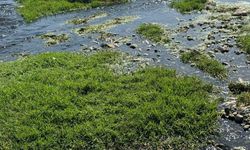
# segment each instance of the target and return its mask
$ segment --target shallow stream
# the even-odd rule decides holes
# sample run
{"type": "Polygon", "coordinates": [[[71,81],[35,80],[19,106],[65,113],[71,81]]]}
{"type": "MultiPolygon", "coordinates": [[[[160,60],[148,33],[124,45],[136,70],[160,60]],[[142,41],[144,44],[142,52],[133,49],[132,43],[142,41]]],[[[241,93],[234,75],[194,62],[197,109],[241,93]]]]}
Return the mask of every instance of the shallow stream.
{"type": "MultiPolygon", "coordinates": [[[[109,30],[109,32],[116,34],[117,38],[124,37],[131,39],[130,42],[137,45],[137,49],[132,49],[125,44],[121,44],[118,49],[136,56],[148,58],[160,65],[164,65],[170,68],[176,69],[179,74],[188,75],[194,75],[199,77],[206,81],[211,83],[219,87],[223,96],[227,97],[228,93],[227,84],[231,81],[237,81],[239,78],[245,81],[250,81],[250,64],[246,63],[248,60],[245,54],[238,55],[234,52],[240,50],[235,46],[231,47],[229,52],[225,54],[217,53],[215,54],[215,58],[228,64],[229,76],[228,80],[221,80],[211,77],[207,74],[193,67],[189,64],[185,64],[181,62],[177,54],[170,48],[159,45],[155,45],[141,38],[136,34],[135,29],[142,23],[147,23],[151,22],[163,24],[169,29],[173,29],[187,22],[189,22],[205,14],[202,13],[195,13],[183,15],[168,7],[168,2],[159,0],[136,0],[130,3],[107,7],[85,10],[45,17],[27,25],[21,18],[16,11],[17,4],[12,0],[0,0],[0,61],[10,61],[27,55],[50,51],[83,51],[83,47],[90,47],[93,49],[98,49],[103,41],[99,40],[96,34],[89,34],[82,36],[80,36],[74,32],[75,29],[83,26],[84,25],[78,25],[68,24],[67,21],[76,18],[83,18],[97,13],[98,12],[104,12],[108,14],[108,16],[93,20],[84,26],[94,24],[99,24],[111,19],[123,16],[136,16],[139,18],[129,23],[117,26],[109,30]],[[70,38],[67,42],[51,46],[47,46],[44,40],[36,37],[39,35],[45,34],[49,32],[59,34],[63,33],[68,34],[70,38]]],[[[246,132],[240,126],[233,122],[226,120],[220,120],[220,134],[217,141],[231,148],[241,146],[250,149],[250,131],[246,132]]],[[[180,42],[185,47],[190,47],[203,43],[199,40],[194,40],[190,41],[185,38],[186,34],[188,34],[194,37],[201,36],[200,29],[195,27],[187,32],[179,35],[175,36],[175,40],[180,42]]],[[[250,5],[250,0],[241,1],[237,0],[221,0],[222,3],[245,3],[250,5]]],[[[232,39],[231,43],[235,43],[234,39],[232,39]]]]}

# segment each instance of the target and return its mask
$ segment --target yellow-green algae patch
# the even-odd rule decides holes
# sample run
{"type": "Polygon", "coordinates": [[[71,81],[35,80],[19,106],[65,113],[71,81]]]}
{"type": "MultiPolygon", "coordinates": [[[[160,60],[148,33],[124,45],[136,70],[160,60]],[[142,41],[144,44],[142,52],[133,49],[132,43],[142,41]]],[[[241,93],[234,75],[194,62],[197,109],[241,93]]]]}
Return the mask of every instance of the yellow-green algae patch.
{"type": "Polygon", "coordinates": [[[81,35],[89,33],[93,33],[100,32],[110,29],[118,25],[119,25],[131,22],[137,19],[139,17],[135,16],[125,16],[123,17],[115,18],[111,20],[109,20],[102,24],[98,24],[90,26],[80,28],[76,30],[76,34],[77,33],[81,35]]]}
{"type": "Polygon", "coordinates": [[[105,17],[109,14],[102,12],[101,13],[97,13],[92,15],[85,18],[78,18],[71,20],[70,19],[67,23],[73,24],[76,25],[83,24],[89,22],[89,21],[105,17]]]}
{"type": "Polygon", "coordinates": [[[69,36],[66,34],[59,34],[57,35],[52,33],[49,33],[39,36],[40,38],[46,41],[47,46],[50,46],[65,42],[69,40],[69,36]]]}

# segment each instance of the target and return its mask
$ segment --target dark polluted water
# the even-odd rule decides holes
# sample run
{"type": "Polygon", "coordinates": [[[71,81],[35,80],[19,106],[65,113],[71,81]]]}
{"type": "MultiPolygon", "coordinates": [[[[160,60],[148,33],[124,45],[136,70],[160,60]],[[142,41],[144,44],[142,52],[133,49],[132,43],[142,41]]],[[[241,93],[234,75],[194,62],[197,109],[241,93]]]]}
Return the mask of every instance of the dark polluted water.
{"type": "MultiPolygon", "coordinates": [[[[98,48],[103,41],[96,38],[97,34],[89,34],[82,36],[77,35],[74,31],[77,27],[78,28],[84,25],[77,26],[72,24],[68,24],[67,21],[76,18],[84,18],[102,11],[108,14],[106,17],[104,17],[90,21],[88,25],[98,24],[103,23],[108,20],[123,16],[136,16],[139,18],[129,23],[117,26],[108,31],[112,33],[117,34],[117,38],[122,37],[127,37],[131,39],[131,43],[137,44],[138,49],[132,49],[124,44],[119,47],[121,51],[126,52],[132,55],[139,56],[151,59],[156,63],[160,65],[164,65],[170,68],[176,69],[179,74],[188,75],[194,75],[221,88],[222,94],[225,98],[228,94],[227,84],[231,81],[237,81],[239,78],[245,81],[250,81],[250,65],[246,64],[247,58],[245,54],[237,55],[233,52],[240,50],[235,46],[231,48],[229,53],[225,54],[216,54],[215,57],[222,62],[226,62],[229,63],[229,80],[221,80],[211,77],[207,74],[187,64],[182,63],[177,55],[169,48],[162,46],[153,44],[140,38],[136,33],[135,30],[141,23],[147,23],[151,22],[163,24],[170,29],[174,29],[181,24],[191,21],[205,14],[202,13],[195,13],[186,15],[182,15],[174,10],[168,7],[168,2],[159,0],[137,0],[130,3],[107,7],[85,10],[45,17],[29,24],[24,23],[22,19],[18,14],[15,9],[18,5],[12,0],[0,0],[0,61],[7,61],[14,60],[24,55],[35,54],[50,51],[81,51],[83,45],[86,47],[98,48]],[[68,34],[70,38],[67,42],[51,46],[46,46],[45,42],[36,36],[43,34],[50,33],[63,33],[68,34]],[[235,66],[237,66],[237,71],[235,71],[235,66]]],[[[250,149],[250,133],[243,130],[239,125],[227,120],[220,120],[219,137],[217,141],[231,148],[241,146],[250,149]]],[[[179,35],[174,38],[185,46],[183,47],[191,47],[197,45],[202,44],[202,41],[189,41],[185,39],[185,35],[179,35]]],[[[221,0],[220,3],[226,3],[228,2],[233,4],[240,3],[250,3],[250,0],[241,1],[237,0],[221,0]]],[[[194,36],[200,36],[200,31],[197,27],[185,33],[194,36]]],[[[232,38],[232,43],[236,42],[232,38]]]]}

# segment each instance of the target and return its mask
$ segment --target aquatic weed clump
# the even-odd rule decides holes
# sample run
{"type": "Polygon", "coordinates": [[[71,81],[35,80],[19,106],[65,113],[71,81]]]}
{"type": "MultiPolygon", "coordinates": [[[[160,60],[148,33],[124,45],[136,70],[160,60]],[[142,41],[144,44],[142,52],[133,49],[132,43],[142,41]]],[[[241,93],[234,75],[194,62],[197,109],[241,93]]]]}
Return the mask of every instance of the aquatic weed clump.
{"type": "Polygon", "coordinates": [[[100,33],[105,32],[105,31],[110,29],[116,26],[128,23],[133,21],[139,18],[136,16],[121,16],[123,17],[119,17],[109,20],[108,20],[105,22],[101,24],[90,25],[88,26],[77,29],[75,31],[77,34],[82,35],[89,33],[100,33]]]}
{"type": "Polygon", "coordinates": [[[66,34],[62,33],[64,34],[58,34],[50,33],[46,33],[48,34],[44,34],[39,36],[38,37],[46,41],[47,46],[50,46],[62,43],[68,41],[70,37],[66,34]]]}
{"type": "Polygon", "coordinates": [[[106,51],[89,56],[85,56],[73,53],[47,53],[28,57],[24,59],[13,62],[1,63],[0,68],[0,127],[0,145],[1,149],[142,149],[158,148],[173,149],[195,149],[205,142],[207,136],[213,133],[216,126],[217,116],[216,103],[211,101],[208,95],[213,86],[205,84],[199,79],[192,77],[185,77],[177,76],[175,71],[166,69],[161,67],[153,67],[136,71],[135,73],[117,75],[113,73],[109,66],[118,63],[121,53],[106,51]]]}
{"type": "Polygon", "coordinates": [[[227,71],[223,64],[216,60],[212,58],[207,55],[197,51],[191,51],[189,52],[185,52],[181,54],[181,60],[185,63],[194,63],[196,67],[202,70],[203,71],[208,73],[214,77],[224,78],[227,77],[227,71]]]}
{"type": "Polygon", "coordinates": [[[237,39],[239,45],[242,49],[243,50],[247,53],[250,54],[250,23],[247,24],[242,27],[240,32],[241,32],[240,36],[238,37],[238,41],[237,39]]]}
{"type": "Polygon", "coordinates": [[[204,9],[205,5],[207,1],[208,0],[173,0],[171,4],[171,8],[172,7],[176,9],[182,13],[190,12],[191,11],[196,10],[200,10],[204,9]]]}
{"type": "Polygon", "coordinates": [[[168,43],[170,41],[168,36],[167,33],[167,32],[161,25],[149,23],[146,23],[142,24],[138,27],[136,31],[137,31],[137,33],[146,38],[154,42],[159,43],[168,43]]]}
{"type": "Polygon", "coordinates": [[[243,92],[245,93],[241,93],[238,97],[237,102],[237,106],[250,106],[250,92],[243,92]]]}
{"type": "Polygon", "coordinates": [[[241,47],[246,53],[250,54],[250,34],[246,34],[248,35],[243,35],[238,38],[238,41],[241,47]]]}

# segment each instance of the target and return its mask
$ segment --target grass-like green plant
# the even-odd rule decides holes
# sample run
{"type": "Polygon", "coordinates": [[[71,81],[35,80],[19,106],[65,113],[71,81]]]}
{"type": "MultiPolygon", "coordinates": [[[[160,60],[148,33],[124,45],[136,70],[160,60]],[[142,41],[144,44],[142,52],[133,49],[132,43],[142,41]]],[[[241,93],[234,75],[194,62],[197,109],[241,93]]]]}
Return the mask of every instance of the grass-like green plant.
{"type": "Polygon", "coordinates": [[[250,23],[249,23],[245,25],[241,28],[241,32],[240,36],[239,36],[237,41],[240,46],[242,49],[243,50],[249,54],[250,54],[250,23]]]}
{"type": "Polygon", "coordinates": [[[173,0],[171,4],[171,8],[172,7],[176,9],[182,13],[186,13],[194,10],[200,10],[204,9],[205,5],[207,1],[208,0],[173,0]]]}
{"type": "Polygon", "coordinates": [[[24,18],[26,20],[24,21],[31,22],[41,17],[55,14],[59,13],[63,13],[63,12],[76,10],[83,9],[105,5],[110,5],[110,4],[126,2],[126,0],[119,0],[121,1],[115,0],[93,0],[89,3],[73,2],[68,1],[70,0],[17,0],[20,4],[22,6],[17,9],[24,18]]]}
{"type": "Polygon", "coordinates": [[[238,42],[240,43],[241,48],[249,54],[250,54],[250,34],[246,34],[248,35],[243,35],[238,38],[238,42]]]}
{"type": "Polygon", "coordinates": [[[159,43],[168,43],[169,41],[169,39],[165,29],[160,25],[156,24],[148,23],[143,23],[145,24],[141,24],[137,29],[137,33],[144,37],[145,38],[146,38],[154,42],[159,43]]]}
{"type": "Polygon", "coordinates": [[[191,52],[186,52],[181,54],[181,60],[185,63],[194,63],[196,66],[198,68],[205,72],[206,72],[212,75],[213,77],[224,78],[227,76],[227,71],[223,64],[216,60],[208,56],[197,51],[189,51],[191,52]]]}
{"type": "Polygon", "coordinates": [[[206,137],[215,130],[217,118],[216,103],[209,100],[208,95],[212,87],[193,77],[181,77],[176,75],[175,71],[166,69],[160,67],[143,69],[133,73],[118,75],[113,73],[109,66],[118,63],[121,55],[119,52],[102,52],[89,56],[85,56],[72,53],[47,53],[29,57],[22,60],[11,62],[1,63],[0,68],[0,149],[128,149],[153,148],[196,149],[204,142],[206,137]]]}
{"type": "Polygon", "coordinates": [[[237,103],[238,106],[250,106],[250,92],[245,92],[243,93],[242,93],[238,96],[237,103]]]}

